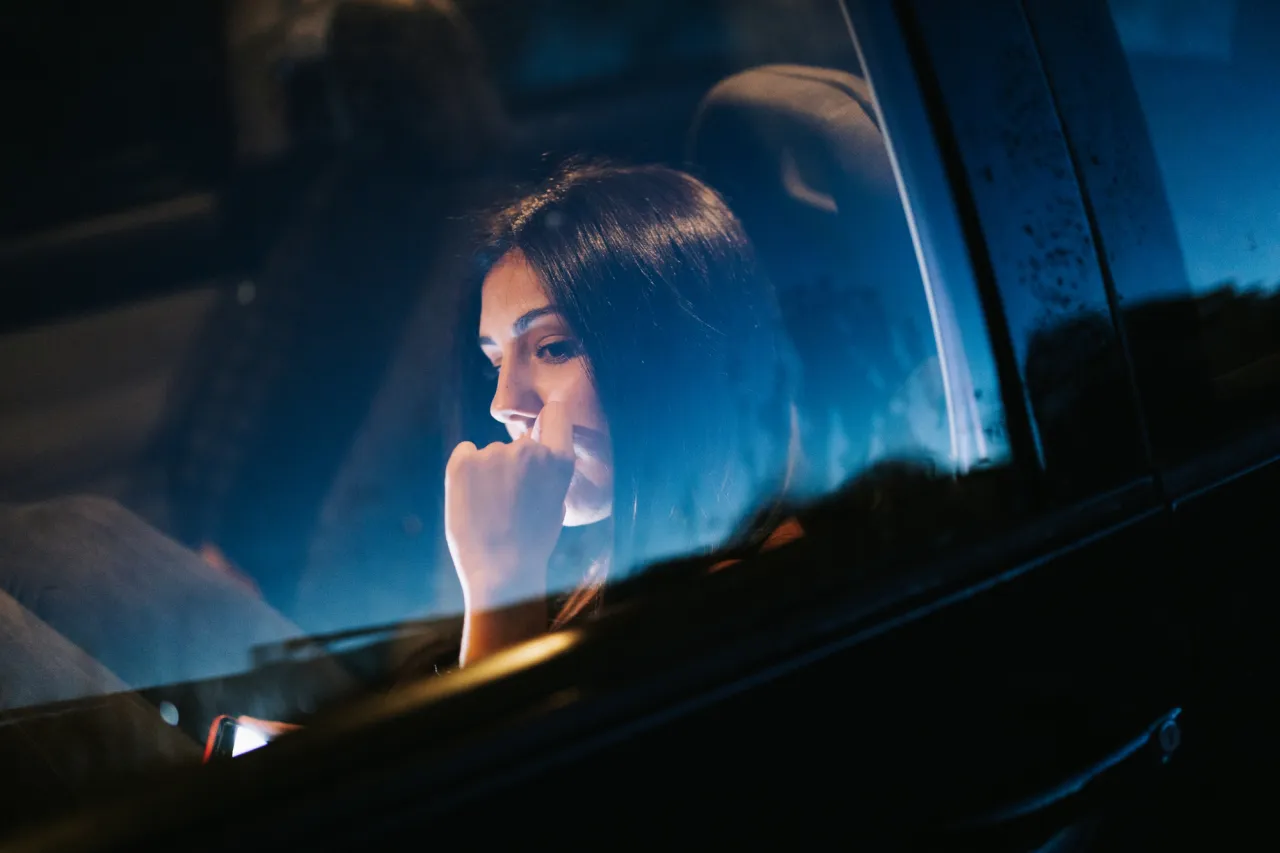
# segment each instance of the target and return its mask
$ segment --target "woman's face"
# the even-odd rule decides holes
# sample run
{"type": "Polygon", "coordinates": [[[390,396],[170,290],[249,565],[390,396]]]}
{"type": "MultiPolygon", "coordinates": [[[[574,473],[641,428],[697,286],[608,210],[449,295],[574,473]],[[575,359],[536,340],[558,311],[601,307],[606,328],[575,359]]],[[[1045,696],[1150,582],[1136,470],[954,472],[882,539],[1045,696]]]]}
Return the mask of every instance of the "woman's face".
{"type": "Polygon", "coordinates": [[[532,431],[545,403],[556,401],[564,405],[574,426],[575,472],[566,497],[566,527],[589,524],[609,517],[612,507],[613,483],[612,454],[609,430],[580,345],[561,316],[553,309],[534,273],[518,253],[509,253],[495,265],[483,282],[479,334],[479,346],[497,371],[497,384],[491,404],[491,415],[503,424],[514,440],[532,431]]]}

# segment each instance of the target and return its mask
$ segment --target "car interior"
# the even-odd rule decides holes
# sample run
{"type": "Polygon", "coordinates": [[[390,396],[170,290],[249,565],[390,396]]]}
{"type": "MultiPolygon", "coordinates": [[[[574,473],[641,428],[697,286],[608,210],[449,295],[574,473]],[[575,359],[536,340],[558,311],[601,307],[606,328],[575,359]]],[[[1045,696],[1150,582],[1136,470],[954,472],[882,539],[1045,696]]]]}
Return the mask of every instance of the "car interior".
{"type": "MultiPolygon", "coordinates": [[[[814,493],[829,491],[875,456],[906,449],[945,458],[948,438],[937,414],[941,393],[924,296],[893,174],[845,25],[834,5],[813,3],[773,40],[759,31],[773,4],[745,4],[737,19],[704,11],[706,45],[686,59],[664,53],[677,35],[634,50],[623,65],[557,83],[520,70],[522,58],[547,50],[533,22],[518,37],[497,4],[428,5],[410,28],[388,23],[375,4],[343,4],[334,12],[323,74],[303,59],[291,64],[279,91],[292,110],[287,153],[265,161],[241,154],[219,179],[188,180],[178,200],[10,235],[5,252],[27,310],[10,318],[0,351],[31,369],[0,398],[0,435],[7,436],[0,499],[26,502],[79,491],[113,497],[192,548],[212,543],[257,584],[268,600],[313,630],[338,630],[405,619],[457,603],[450,572],[434,578],[416,568],[440,557],[438,483],[448,440],[440,422],[440,362],[448,352],[439,317],[451,310],[450,291],[466,272],[465,217],[569,154],[588,152],[628,161],[683,164],[718,188],[740,215],[781,295],[802,363],[814,493]],[[395,43],[472,49],[468,60],[389,68],[368,58],[369,46],[395,43]],[[175,228],[207,241],[212,270],[172,256],[175,228]],[[485,121],[460,120],[457,93],[487,89],[494,111],[485,121]],[[416,136],[418,151],[389,154],[406,115],[432,132],[416,136]],[[362,583],[376,559],[381,583],[362,583]],[[138,267],[135,282],[117,272],[138,267]]],[[[142,135],[171,80],[111,93],[132,106],[142,135]]],[[[107,161],[87,178],[107,187],[131,181],[107,161]]],[[[573,3],[547,3],[527,17],[586,15],[573,3]]],[[[243,76],[255,62],[232,52],[225,71],[243,76]]],[[[661,22],[663,16],[636,3],[630,14],[661,22]]],[[[107,158],[115,139],[89,136],[107,158]]]]}

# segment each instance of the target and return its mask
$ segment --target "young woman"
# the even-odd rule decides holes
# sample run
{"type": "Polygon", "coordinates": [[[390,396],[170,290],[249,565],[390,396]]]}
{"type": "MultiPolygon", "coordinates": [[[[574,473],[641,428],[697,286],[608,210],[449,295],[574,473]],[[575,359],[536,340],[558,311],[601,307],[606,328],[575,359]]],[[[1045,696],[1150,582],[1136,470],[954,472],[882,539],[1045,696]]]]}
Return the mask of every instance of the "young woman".
{"type": "MultiPolygon", "coordinates": [[[[509,441],[458,444],[446,467],[445,527],[449,548],[464,592],[465,622],[461,659],[464,664],[568,622],[599,604],[606,577],[617,578],[658,559],[762,542],[776,532],[793,456],[792,362],[773,289],[757,268],[750,245],[734,214],[714,191],[689,175],[669,168],[570,164],[535,191],[495,214],[488,229],[477,280],[468,300],[461,341],[464,375],[490,374],[486,390],[461,396],[505,427],[509,441]]],[[[480,434],[470,414],[464,413],[463,427],[480,434]]]]}

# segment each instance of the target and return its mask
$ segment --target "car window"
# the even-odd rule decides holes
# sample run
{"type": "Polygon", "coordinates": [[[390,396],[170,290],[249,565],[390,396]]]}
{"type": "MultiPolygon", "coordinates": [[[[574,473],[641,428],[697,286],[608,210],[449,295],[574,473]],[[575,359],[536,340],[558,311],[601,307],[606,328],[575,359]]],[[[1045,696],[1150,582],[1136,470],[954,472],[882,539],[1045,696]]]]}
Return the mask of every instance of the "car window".
{"type": "Polygon", "coordinates": [[[1263,2],[1144,2],[1112,0],[1109,5],[1149,135],[1174,228],[1184,276],[1181,283],[1155,278],[1126,288],[1135,340],[1160,348],[1167,355],[1165,372],[1185,370],[1183,396],[1208,415],[1186,411],[1177,416],[1192,422],[1208,417],[1213,421],[1191,430],[1191,446],[1202,446],[1206,434],[1234,433],[1273,416],[1277,350],[1277,289],[1280,285],[1280,249],[1273,238],[1279,222],[1275,200],[1280,192],[1280,169],[1271,153],[1271,143],[1280,129],[1280,106],[1271,95],[1270,84],[1280,66],[1271,44],[1280,29],[1274,4],[1263,2]],[[1179,313],[1170,300],[1188,297],[1194,311],[1179,313]],[[1176,354],[1157,341],[1180,341],[1184,351],[1176,354]]]}
{"type": "MultiPolygon", "coordinates": [[[[49,305],[0,337],[0,364],[17,379],[0,390],[0,640],[24,651],[0,656],[0,696],[33,775],[23,809],[60,786],[107,786],[114,775],[208,759],[210,725],[230,714],[264,740],[349,698],[474,664],[520,643],[610,618],[611,589],[678,558],[692,580],[810,538],[849,547],[848,576],[981,537],[1008,507],[1012,459],[993,348],[967,258],[945,269],[926,259],[929,230],[912,229],[876,102],[839,2],[507,3],[381,1],[227,5],[223,94],[234,125],[219,145],[236,159],[226,179],[209,172],[173,186],[174,197],[203,192],[199,264],[158,225],[192,212],[186,206],[24,238],[23,252],[67,261],[65,279],[120,282],[91,301],[49,305]],[[68,720],[94,721],[73,757],[51,761],[68,720]],[[130,282],[144,263],[170,271],[162,285],[130,282]]],[[[1055,361],[1044,340],[1025,360],[1055,361]]]]}
{"type": "Polygon", "coordinates": [[[1275,228],[1274,194],[1280,186],[1280,173],[1262,143],[1276,131],[1280,116],[1262,88],[1275,63],[1260,33],[1273,31],[1260,3],[1138,3],[1116,0],[1110,4],[1144,113],[1168,194],[1192,289],[1200,294],[1224,287],[1240,290],[1258,287],[1271,290],[1280,276],[1280,249],[1264,236],[1275,228]]]}

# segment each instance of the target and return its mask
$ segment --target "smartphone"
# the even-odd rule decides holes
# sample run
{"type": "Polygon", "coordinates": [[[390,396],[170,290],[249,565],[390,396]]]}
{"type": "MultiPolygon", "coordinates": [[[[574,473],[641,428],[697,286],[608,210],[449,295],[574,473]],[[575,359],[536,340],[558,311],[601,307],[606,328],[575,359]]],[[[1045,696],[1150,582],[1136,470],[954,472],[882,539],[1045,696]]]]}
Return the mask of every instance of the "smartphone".
{"type": "Polygon", "coordinates": [[[267,734],[253,726],[241,722],[233,716],[221,715],[212,722],[206,745],[204,757],[205,762],[216,759],[236,757],[265,746],[269,741],[267,734]]]}

